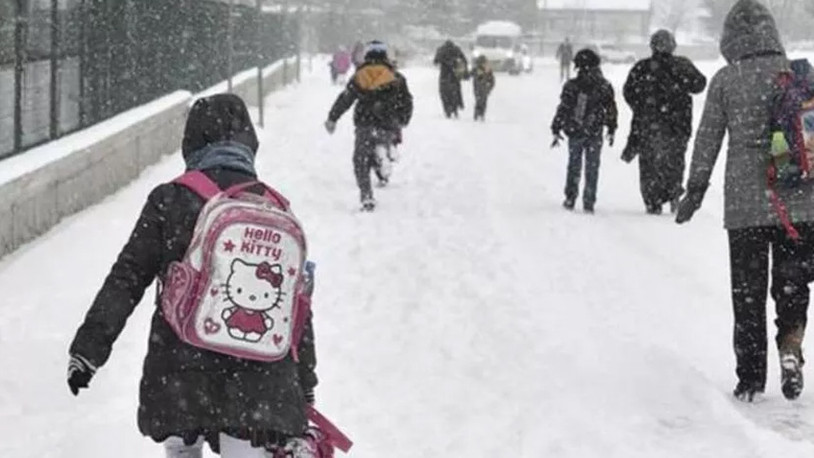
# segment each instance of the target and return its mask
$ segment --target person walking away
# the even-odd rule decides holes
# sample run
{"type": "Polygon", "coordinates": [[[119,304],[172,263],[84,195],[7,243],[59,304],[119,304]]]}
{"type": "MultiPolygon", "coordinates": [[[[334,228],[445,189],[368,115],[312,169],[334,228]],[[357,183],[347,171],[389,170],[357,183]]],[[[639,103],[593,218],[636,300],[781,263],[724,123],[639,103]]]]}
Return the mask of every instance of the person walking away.
{"type": "Polygon", "coordinates": [[[363,211],[373,211],[376,205],[371,184],[370,172],[382,166],[381,161],[388,160],[377,154],[377,147],[389,147],[400,141],[402,129],[409,124],[413,111],[413,100],[405,77],[394,69],[388,59],[387,48],[385,44],[379,41],[373,41],[369,45],[364,64],[358,69],[344,91],[339,95],[331,109],[325,124],[327,131],[332,134],[340,117],[355,104],[354,122],[356,127],[356,142],[353,160],[355,173],[363,211]]]}
{"type": "Polygon", "coordinates": [[[473,71],[473,85],[476,102],[474,117],[476,121],[478,120],[485,121],[485,116],[488,98],[495,85],[495,77],[487,58],[484,56],[480,56],[476,59],[475,68],[473,71]]]}
{"type": "Polygon", "coordinates": [[[468,62],[462,50],[449,39],[437,50],[434,60],[434,64],[440,67],[439,84],[439,90],[444,112],[447,118],[458,117],[458,112],[464,108],[461,81],[468,72],[468,62]]]}
{"type": "Polygon", "coordinates": [[[662,214],[664,203],[670,203],[670,210],[674,213],[683,191],[684,174],[687,148],[692,130],[693,103],[692,94],[703,93],[707,83],[706,78],[687,58],[673,55],[677,45],[670,31],[660,30],[651,36],[652,56],[637,63],[631,71],[624,86],[624,98],[633,111],[631,131],[622,159],[628,162],[639,156],[640,188],[647,214],[662,214]]]}
{"type": "MultiPolygon", "coordinates": [[[[306,406],[314,400],[314,388],[317,383],[313,333],[309,312],[296,357],[289,353],[274,363],[236,357],[200,348],[181,340],[160,307],[155,307],[140,386],[138,426],[142,434],[165,444],[167,458],[200,457],[203,443],[207,442],[225,458],[259,458],[267,456],[266,451],[290,447],[300,441],[307,427],[306,406]]],[[[113,345],[148,287],[156,278],[162,286],[172,280],[168,273],[171,263],[182,260],[189,247],[199,214],[206,203],[192,188],[178,181],[158,186],[151,192],[128,241],[122,250],[71,343],[68,384],[74,395],[88,386],[93,376],[109,359],[113,345]]],[[[258,183],[254,166],[258,143],[246,106],[238,96],[222,94],[197,100],[188,114],[182,147],[187,172],[195,174],[212,189],[225,190],[240,184],[258,183]]],[[[253,283],[243,288],[275,290],[275,267],[266,263],[265,275],[241,274],[240,279],[253,283]]],[[[224,323],[218,315],[212,318],[211,328],[242,324],[235,318],[224,323]]],[[[248,306],[239,289],[232,287],[230,299],[248,306]]],[[[249,269],[249,265],[235,261],[232,269],[249,269]]],[[[243,325],[247,325],[251,316],[244,313],[243,325]]]]}
{"type": "Polygon", "coordinates": [[[352,57],[345,47],[340,47],[334,54],[330,63],[331,75],[333,84],[337,84],[341,76],[345,75],[349,71],[352,64],[352,57]]]}
{"type": "Polygon", "coordinates": [[[685,197],[681,201],[676,219],[679,224],[686,223],[701,206],[725,136],[729,138],[724,185],[724,222],[729,238],[732,301],[734,312],[734,345],[738,381],[733,393],[741,401],[752,402],[766,390],[767,354],[766,303],[768,286],[776,306],[776,343],[780,357],[782,392],[787,399],[797,399],[803,388],[803,363],[802,344],[806,325],[810,294],[805,266],[811,263],[814,240],[814,182],[807,180],[793,188],[776,190],[798,235],[794,237],[782,224],[769,198],[768,173],[774,99],[783,92],[777,78],[790,68],[774,19],[767,8],[756,0],[739,0],[727,15],[719,47],[728,64],[711,79],[700,127],[697,132],[685,197]]]}
{"type": "Polygon", "coordinates": [[[571,80],[571,67],[574,56],[573,45],[572,45],[569,37],[566,37],[564,42],[559,45],[556,52],[556,57],[559,61],[560,65],[560,78],[561,82],[571,80]]]}
{"type": "Polygon", "coordinates": [[[612,147],[617,126],[617,109],[612,85],[604,77],[600,68],[600,58],[593,50],[583,49],[574,57],[574,64],[578,72],[577,77],[568,81],[562,91],[561,100],[552,124],[555,147],[562,139],[561,133],[565,132],[569,141],[569,157],[566,180],[564,208],[573,211],[578,194],[584,156],[586,181],[583,195],[583,210],[588,213],[593,213],[597,195],[597,189],[604,128],[607,128],[608,141],[612,147]]]}

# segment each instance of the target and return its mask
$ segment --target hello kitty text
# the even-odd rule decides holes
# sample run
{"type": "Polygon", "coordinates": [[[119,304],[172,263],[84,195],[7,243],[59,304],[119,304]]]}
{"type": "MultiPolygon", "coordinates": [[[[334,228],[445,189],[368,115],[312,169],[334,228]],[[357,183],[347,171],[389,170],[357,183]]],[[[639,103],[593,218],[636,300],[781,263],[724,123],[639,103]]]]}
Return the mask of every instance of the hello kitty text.
{"type": "Polygon", "coordinates": [[[241,253],[251,254],[259,256],[264,256],[279,261],[283,253],[281,248],[274,246],[279,244],[282,240],[282,234],[278,232],[268,229],[262,229],[246,228],[240,248],[241,253]]]}

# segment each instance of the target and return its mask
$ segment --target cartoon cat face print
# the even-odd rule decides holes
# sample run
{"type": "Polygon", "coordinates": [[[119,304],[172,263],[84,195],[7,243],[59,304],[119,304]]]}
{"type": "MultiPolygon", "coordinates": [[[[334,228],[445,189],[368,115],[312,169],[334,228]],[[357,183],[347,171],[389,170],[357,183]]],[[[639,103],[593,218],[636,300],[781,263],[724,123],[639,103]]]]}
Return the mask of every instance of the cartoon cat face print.
{"type": "Polygon", "coordinates": [[[267,311],[279,306],[283,296],[281,287],[284,279],[281,266],[277,264],[273,265],[265,262],[258,264],[250,264],[236,258],[231,264],[231,271],[226,284],[226,291],[229,302],[244,309],[255,311],[267,311]]]}

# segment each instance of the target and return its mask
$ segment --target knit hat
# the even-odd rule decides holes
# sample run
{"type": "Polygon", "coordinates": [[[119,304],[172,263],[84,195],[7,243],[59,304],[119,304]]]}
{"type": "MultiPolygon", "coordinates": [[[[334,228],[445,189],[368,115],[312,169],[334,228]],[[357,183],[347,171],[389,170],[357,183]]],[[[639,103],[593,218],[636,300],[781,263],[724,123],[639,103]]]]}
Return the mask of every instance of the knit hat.
{"type": "Polygon", "coordinates": [[[376,40],[369,42],[366,48],[365,59],[367,61],[382,61],[388,59],[388,49],[387,45],[383,42],[376,40]]]}

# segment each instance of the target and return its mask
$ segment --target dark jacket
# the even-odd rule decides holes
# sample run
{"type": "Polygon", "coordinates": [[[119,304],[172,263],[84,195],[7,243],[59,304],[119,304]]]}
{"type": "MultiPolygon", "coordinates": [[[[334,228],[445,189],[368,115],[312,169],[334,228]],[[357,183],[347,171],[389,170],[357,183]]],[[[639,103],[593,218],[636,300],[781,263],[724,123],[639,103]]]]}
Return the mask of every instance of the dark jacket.
{"type": "Polygon", "coordinates": [[[463,75],[458,73],[465,73],[468,66],[468,62],[465,55],[461,49],[451,41],[446,41],[437,51],[434,60],[434,64],[440,67],[441,73],[441,78],[443,81],[452,80],[459,81],[463,75]]]}
{"type": "Polygon", "coordinates": [[[476,98],[480,99],[488,97],[488,96],[494,88],[495,84],[495,78],[494,73],[488,64],[476,66],[472,73],[474,94],[476,98]]]}
{"type": "Polygon", "coordinates": [[[617,119],[618,115],[613,87],[603,76],[599,68],[582,69],[576,78],[569,80],[565,85],[561,94],[561,101],[551,127],[556,136],[563,130],[569,137],[601,136],[603,132],[603,127],[607,127],[609,133],[614,133],[617,128],[617,119]]]}
{"type": "MultiPolygon", "coordinates": [[[[239,359],[200,349],[181,342],[156,306],[153,316],[141,383],[138,423],[141,432],[160,442],[172,435],[181,436],[190,441],[202,435],[212,439],[213,447],[217,448],[216,433],[223,431],[240,438],[250,439],[258,445],[278,440],[281,436],[301,434],[306,427],[304,391],[316,386],[313,332],[309,321],[299,352],[300,364],[289,357],[277,363],[265,363],[239,359]]],[[[162,184],[152,191],[130,236],[81,325],[70,348],[71,353],[82,355],[97,367],[104,365],[127,320],[154,279],[162,279],[170,263],[181,259],[189,246],[196,220],[204,202],[189,189],[175,184],[162,184]]],[[[195,103],[189,115],[183,146],[185,159],[195,153],[194,149],[221,141],[240,139],[256,151],[257,141],[244,106],[235,108],[226,95],[195,103]],[[230,121],[214,123],[214,119],[230,121]]],[[[257,179],[252,173],[220,167],[203,171],[223,189],[233,185],[257,179]]]]}
{"type": "Polygon", "coordinates": [[[686,58],[664,53],[656,53],[652,57],[638,62],[631,71],[624,86],[624,97],[634,113],[633,130],[653,127],[687,138],[691,137],[693,104],[691,94],[699,94],[705,89],[707,81],[705,76],[686,58]]]}
{"type": "Polygon", "coordinates": [[[413,111],[413,98],[409,90],[407,82],[403,75],[396,71],[390,63],[385,61],[372,61],[364,64],[358,69],[345,89],[336,100],[329,114],[329,120],[337,122],[342,115],[356,103],[354,122],[357,127],[374,127],[394,131],[408,125],[412,117],[413,111]]]}
{"type": "MultiPolygon", "coordinates": [[[[740,0],[726,18],[720,49],[728,64],[711,79],[703,115],[696,137],[687,188],[690,192],[706,187],[709,182],[726,134],[729,140],[724,184],[725,210],[725,227],[729,229],[780,225],[779,219],[769,200],[767,173],[773,100],[780,90],[776,83],[779,73],[790,68],[773,18],[765,6],[753,0],[740,0]]],[[[808,181],[795,188],[777,190],[790,215],[794,223],[814,222],[814,182],[808,181]]]]}

